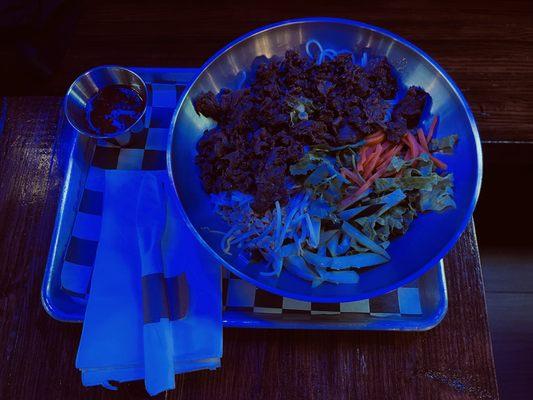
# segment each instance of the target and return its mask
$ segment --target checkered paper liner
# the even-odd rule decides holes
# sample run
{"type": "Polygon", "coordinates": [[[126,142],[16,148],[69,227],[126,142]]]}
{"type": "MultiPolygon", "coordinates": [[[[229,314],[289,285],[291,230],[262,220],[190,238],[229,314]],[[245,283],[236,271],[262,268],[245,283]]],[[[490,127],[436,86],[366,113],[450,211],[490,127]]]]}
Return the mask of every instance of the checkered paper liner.
{"type": "MultiPolygon", "coordinates": [[[[96,147],[65,256],[61,273],[62,290],[84,303],[90,291],[90,282],[100,235],[106,170],[166,170],[166,150],[168,131],[176,104],[184,87],[171,83],[148,83],[148,104],[144,129],[133,135],[128,145],[122,146],[115,142],[99,141],[96,147]]],[[[356,314],[380,317],[396,315],[422,315],[422,310],[418,279],[398,289],[378,297],[354,302],[336,303],[312,303],[279,296],[260,289],[230,273],[225,271],[223,281],[223,293],[224,311],[252,314],[270,315],[290,319],[312,318],[313,315],[349,315],[356,314]]]]}

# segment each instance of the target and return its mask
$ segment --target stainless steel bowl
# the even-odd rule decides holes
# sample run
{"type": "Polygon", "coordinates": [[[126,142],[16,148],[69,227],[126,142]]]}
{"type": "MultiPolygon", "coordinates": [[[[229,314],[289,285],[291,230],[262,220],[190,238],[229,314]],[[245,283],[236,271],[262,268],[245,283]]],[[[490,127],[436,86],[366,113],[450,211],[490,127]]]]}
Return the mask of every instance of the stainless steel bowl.
{"type": "Polygon", "coordinates": [[[376,296],[394,289],[416,278],[433,266],[447,253],[459,237],[472,215],[481,185],[481,154],[479,137],[471,111],[459,90],[448,75],[425,53],[400,37],[379,28],[353,21],[329,18],[310,18],[287,21],[256,30],[232,42],[207,61],[196,78],[182,95],[173,117],[167,155],[169,172],[186,221],[196,236],[226,268],[257,286],[278,294],[303,300],[330,302],[350,301],[376,296]],[[431,113],[440,116],[439,132],[458,133],[460,138],[455,154],[446,160],[455,176],[455,197],[458,209],[442,213],[431,213],[420,217],[412,225],[406,235],[394,240],[389,249],[392,260],[384,265],[364,271],[357,285],[337,285],[326,283],[315,288],[284,270],[279,278],[260,275],[266,265],[252,265],[235,255],[225,254],[220,248],[221,236],[213,231],[227,231],[229,227],[213,212],[209,197],[202,188],[198,169],[195,164],[196,144],[205,131],[215,125],[214,121],[197,114],[191,100],[204,91],[218,92],[222,88],[236,88],[242,80],[241,71],[246,71],[257,56],[283,55],[289,49],[305,50],[305,43],[311,39],[318,40],[324,47],[336,50],[347,49],[358,54],[367,47],[371,56],[386,56],[396,68],[404,86],[419,85],[429,92],[432,98],[431,113]]]}
{"type": "Polygon", "coordinates": [[[67,92],[64,105],[64,111],[67,119],[72,126],[79,132],[86,135],[97,138],[113,138],[140,131],[144,126],[143,122],[147,104],[147,89],[145,83],[137,74],[130,70],[119,66],[101,66],[92,69],[79,76],[72,84],[67,92]],[[137,119],[127,128],[123,130],[107,134],[98,133],[88,122],[87,113],[87,107],[91,98],[93,98],[100,90],[111,85],[123,85],[128,86],[135,90],[141,98],[143,102],[143,110],[137,119]]]}

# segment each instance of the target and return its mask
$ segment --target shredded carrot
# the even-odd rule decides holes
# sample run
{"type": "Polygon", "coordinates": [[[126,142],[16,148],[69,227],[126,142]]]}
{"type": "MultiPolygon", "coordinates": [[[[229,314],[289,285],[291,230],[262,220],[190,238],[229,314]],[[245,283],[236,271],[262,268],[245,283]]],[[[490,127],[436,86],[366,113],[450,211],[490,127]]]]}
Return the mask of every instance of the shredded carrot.
{"type": "Polygon", "coordinates": [[[375,146],[367,146],[365,150],[365,160],[363,163],[363,171],[365,170],[367,165],[371,162],[374,156],[375,150],[375,146]]]}
{"type": "Polygon", "coordinates": [[[416,136],[408,132],[403,136],[400,143],[395,144],[387,140],[384,131],[379,131],[367,137],[364,144],[359,151],[359,160],[355,166],[354,172],[347,168],[341,168],[341,174],[359,187],[354,193],[350,194],[339,203],[339,209],[342,210],[350,206],[360,199],[364,192],[368,190],[377,178],[384,176],[392,176],[399,177],[401,172],[396,173],[386,172],[393,158],[398,155],[402,155],[405,149],[404,159],[407,160],[418,157],[420,154],[427,153],[438,169],[446,169],[447,165],[445,163],[433,156],[429,150],[429,143],[435,131],[435,128],[438,122],[438,117],[434,116],[426,137],[422,128],[418,128],[416,136]]]}
{"type": "Polygon", "coordinates": [[[437,167],[444,170],[447,169],[447,164],[443,162],[434,156],[428,151],[424,150],[417,142],[417,146],[419,146],[419,149],[421,153],[427,153],[431,159],[437,167]]]}
{"type": "Polygon", "coordinates": [[[393,156],[398,154],[398,152],[400,152],[403,146],[401,145],[403,144],[397,144],[395,145],[382,155],[382,158],[385,160],[389,158],[392,158],[393,156]]]}
{"type": "Polygon", "coordinates": [[[368,136],[366,137],[369,138],[374,138],[379,136],[384,133],[382,130],[378,130],[368,136]]]}
{"type": "Polygon", "coordinates": [[[365,144],[370,145],[374,145],[383,142],[383,141],[385,138],[385,134],[383,131],[379,131],[365,138],[365,144]]]}
{"type": "Polygon", "coordinates": [[[443,162],[434,156],[430,154],[430,159],[434,162],[437,167],[443,170],[446,170],[447,168],[447,164],[443,162]]]}
{"type": "Polygon", "coordinates": [[[428,131],[427,139],[427,143],[429,144],[435,132],[435,129],[438,122],[438,116],[435,116],[432,121],[428,131]]]}
{"type": "Polygon", "coordinates": [[[340,171],[343,176],[359,186],[362,186],[365,182],[358,173],[353,172],[347,168],[343,167],[340,171]]]}
{"type": "Polygon", "coordinates": [[[348,170],[344,167],[343,166],[340,170],[341,175],[345,178],[347,178],[353,181],[350,177],[348,173],[347,172],[348,170]]]}
{"type": "Polygon", "coordinates": [[[357,191],[345,198],[339,203],[339,209],[342,210],[350,206],[357,201],[360,197],[374,182],[377,179],[383,175],[388,167],[388,164],[377,170],[368,180],[367,180],[365,184],[360,187],[357,191]]]}
{"type": "Polygon", "coordinates": [[[430,155],[431,160],[434,162],[437,167],[443,170],[446,170],[448,166],[447,165],[447,164],[438,159],[432,155],[430,155]]]}
{"type": "Polygon", "coordinates": [[[366,148],[367,147],[363,146],[360,151],[360,158],[357,164],[357,171],[362,172],[363,170],[364,163],[366,162],[366,148]]]}
{"type": "Polygon", "coordinates": [[[414,151],[412,146],[410,142],[407,138],[406,136],[402,138],[402,142],[404,142],[407,146],[407,150],[405,155],[404,156],[404,160],[408,160],[414,158],[414,151]]]}
{"type": "Polygon", "coordinates": [[[392,158],[398,154],[402,148],[402,145],[395,145],[395,146],[382,156],[382,160],[377,166],[378,169],[383,165],[386,163],[387,165],[391,162],[392,158]]]}
{"type": "Polygon", "coordinates": [[[418,157],[419,153],[419,149],[418,148],[417,143],[414,137],[411,133],[408,133],[407,137],[409,142],[411,147],[412,145],[413,157],[414,158],[418,157]]]}
{"type": "Polygon", "coordinates": [[[429,153],[428,142],[427,144],[426,138],[422,129],[420,127],[417,131],[417,134],[419,143],[424,150],[429,153]]]}
{"type": "Polygon", "coordinates": [[[361,186],[365,184],[366,182],[364,178],[362,177],[358,171],[354,171],[354,174],[356,178],[360,184],[361,186]]]}
{"type": "Polygon", "coordinates": [[[381,144],[377,144],[374,152],[371,157],[373,157],[368,162],[364,169],[363,173],[363,177],[366,179],[371,176],[378,161],[382,152],[382,148],[381,144]]]}

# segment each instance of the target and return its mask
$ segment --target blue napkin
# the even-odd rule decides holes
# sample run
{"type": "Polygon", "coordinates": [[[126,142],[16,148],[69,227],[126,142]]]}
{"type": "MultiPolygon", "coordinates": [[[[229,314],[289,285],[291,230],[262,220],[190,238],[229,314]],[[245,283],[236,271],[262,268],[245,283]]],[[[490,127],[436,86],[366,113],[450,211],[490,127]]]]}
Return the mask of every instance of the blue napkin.
{"type": "MultiPolygon", "coordinates": [[[[82,381],[85,386],[100,385],[113,389],[110,380],[119,382],[144,379],[148,393],[153,395],[165,390],[174,388],[174,374],[202,369],[214,369],[219,367],[222,353],[222,303],[220,270],[181,220],[174,197],[159,193],[162,213],[167,205],[166,224],[160,233],[147,231],[157,246],[161,237],[161,252],[147,253],[149,240],[138,240],[138,213],[142,213],[142,207],[138,207],[139,199],[143,198],[143,192],[160,190],[162,184],[168,186],[166,173],[160,172],[106,170],[104,204],[100,241],[97,252],[81,340],[75,365],[82,371],[82,381]],[[163,262],[156,262],[159,256],[163,262]]],[[[158,207],[147,209],[147,222],[151,217],[158,207]]]]}

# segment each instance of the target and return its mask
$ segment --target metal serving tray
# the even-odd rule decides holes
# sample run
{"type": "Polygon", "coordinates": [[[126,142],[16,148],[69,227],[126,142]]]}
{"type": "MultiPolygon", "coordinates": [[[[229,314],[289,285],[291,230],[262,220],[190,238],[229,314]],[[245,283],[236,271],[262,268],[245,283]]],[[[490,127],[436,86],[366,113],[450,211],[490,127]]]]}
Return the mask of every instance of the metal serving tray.
{"type": "MultiPolygon", "coordinates": [[[[55,319],[67,322],[79,322],[83,320],[87,298],[89,294],[91,272],[98,241],[98,220],[101,216],[100,204],[104,189],[97,188],[95,176],[102,175],[109,169],[133,169],[146,170],[165,169],[165,152],[168,128],[173,111],[181,92],[196,73],[197,69],[169,68],[131,68],[146,81],[149,91],[147,121],[144,131],[124,147],[94,140],[77,134],[61,115],[55,149],[57,163],[64,180],[58,207],[54,230],[42,287],[42,300],[45,310],[55,319]],[[88,278],[85,287],[68,287],[68,274],[76,268],[82,268],[88,278]]],[[[443,263],[442,261],[419,279],[390,293],[371,299],[356,302],[333,304],[309,303],[281,297],[256,288],[235,276],[225,273],[223,282],[224,326],[247,328],[372,330],[390,330],[417,331],[431,329],[441,321],[447,310],[447,296],[443,263]]]]}

